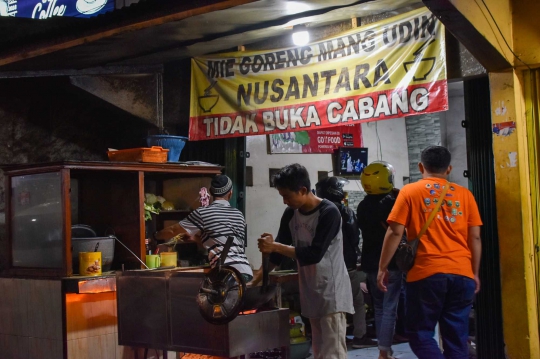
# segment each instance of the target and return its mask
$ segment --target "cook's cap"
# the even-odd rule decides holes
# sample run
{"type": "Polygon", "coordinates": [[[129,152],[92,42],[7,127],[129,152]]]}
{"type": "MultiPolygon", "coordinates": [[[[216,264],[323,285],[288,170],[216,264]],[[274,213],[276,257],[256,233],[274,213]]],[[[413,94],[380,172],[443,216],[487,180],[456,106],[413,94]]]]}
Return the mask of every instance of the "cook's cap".
{"type": "Polygon", "coordinates": [[[212,179],[211,183],[210,192],[214,197],[216,196],[220,197],[226,194],[230,191],[231,191],[233,185],[231,180],[228,176],[224,175],[217,175],[212,179]]]}

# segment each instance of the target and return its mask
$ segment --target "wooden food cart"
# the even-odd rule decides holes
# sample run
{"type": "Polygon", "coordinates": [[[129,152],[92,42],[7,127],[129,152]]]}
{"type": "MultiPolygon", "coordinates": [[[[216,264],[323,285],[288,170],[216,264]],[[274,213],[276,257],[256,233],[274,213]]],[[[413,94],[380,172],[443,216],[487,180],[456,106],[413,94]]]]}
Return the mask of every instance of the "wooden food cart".
{"type": "MultiPolygon", "coordinates": [[[[144,262],[145,254],[144,193],[149,192],[161,195],[174,203],[176,209],[160,217],[158,227],[183,218],[199,205],[198,193],[201,186],[208,187],[213,176],[220,173],[222,168],[217,166],[185,166],[177,164],[162,163],[84,162],[69,161],[54,163],[3,166],[6,179],[6,221],[9,246],[9,268],[2,273],[0,288],[4,298],[0,302],[0,339],[12,341],[6,347],[10,352],[1,354],[7,358],[23,357],[58,358],[134,358],[132,349],[118,345],[116,278],[114,272],[105,272],[100,276],[84,277],[73,274],[71,227],[76,224],[89,225],[101,234],[113,234],[144,262]]],[[[121,245],[115,245],[112,270],[141,269],[140,261],[121,245]]]]}

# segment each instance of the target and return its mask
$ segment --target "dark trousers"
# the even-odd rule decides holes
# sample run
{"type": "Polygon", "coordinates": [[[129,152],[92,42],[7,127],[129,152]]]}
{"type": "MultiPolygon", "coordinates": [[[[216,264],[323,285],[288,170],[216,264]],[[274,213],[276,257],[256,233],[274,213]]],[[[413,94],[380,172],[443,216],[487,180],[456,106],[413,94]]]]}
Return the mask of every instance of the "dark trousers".
{"type": "Polygon", "coordinates": [[[467,342],[469,331],[469,315],[474,297],[475,283],[472,279],[463,276],[448,274],[437,274],[418,281],[406,283],[406,330],[410,346],[415,355],[420,359],[469,359],[467,342]],[[434,330],[438,321],[443,343],[444,355],[442,354],[434,337],[434,330]]]}

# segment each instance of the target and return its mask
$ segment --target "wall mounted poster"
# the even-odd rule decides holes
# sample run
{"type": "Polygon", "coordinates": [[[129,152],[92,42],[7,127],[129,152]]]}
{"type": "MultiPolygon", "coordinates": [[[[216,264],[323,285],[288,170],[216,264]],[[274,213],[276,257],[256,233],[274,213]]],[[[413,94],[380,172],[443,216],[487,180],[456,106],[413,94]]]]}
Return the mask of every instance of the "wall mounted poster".
{"type": "Polygon", "coordinates": [[[347,125],[321,129],[306,131],[279,133],[272,134],[267,137],[269,153],[275,154],[292,153],[332,153],[340,147],[363,147],[362,132],[360,123],[353,125],[347,125]]]}
{"type": "Polygon", "coordinates": [[[395,118],[447,110],[448,106],[444,28],[435,16],[425,7],[384,20],[349,30],[333,37],[301,47],[262,51],[224,53],[192,58],[191,70],[190,119],[189,140],[199,140],[326,129],[336,126],[395,118]]]}

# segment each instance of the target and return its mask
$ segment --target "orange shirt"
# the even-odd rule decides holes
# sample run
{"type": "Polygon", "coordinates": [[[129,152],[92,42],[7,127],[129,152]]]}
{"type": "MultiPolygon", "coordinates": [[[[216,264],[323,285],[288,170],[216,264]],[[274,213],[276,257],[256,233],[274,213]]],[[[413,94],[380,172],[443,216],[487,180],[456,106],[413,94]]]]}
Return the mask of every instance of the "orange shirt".
{"type": "MultiPolygon", "coordinates": [[[[468,228],[482,225],[477,205],[471,192],[467,189],[449,182],[450,187],[437,214],[420,240],[414,265],[407,275],[407,282],[417,281],[438,273],[453,274],[474,278],[471,259],[471,252],[468,246],[468,228]]],[[[407,231],[408,240],[414,239],[421,230],[440,197],[443,186],[447,184],[447,180],[436,178],[425,178],[415,183],[409,184],[403,187],[387,220],[404,225],[407,231]]]]}

